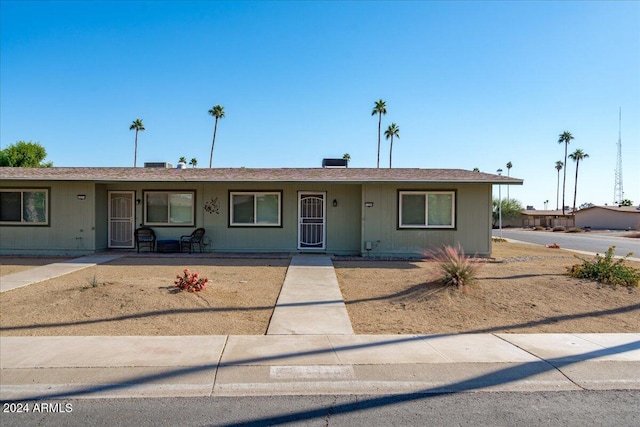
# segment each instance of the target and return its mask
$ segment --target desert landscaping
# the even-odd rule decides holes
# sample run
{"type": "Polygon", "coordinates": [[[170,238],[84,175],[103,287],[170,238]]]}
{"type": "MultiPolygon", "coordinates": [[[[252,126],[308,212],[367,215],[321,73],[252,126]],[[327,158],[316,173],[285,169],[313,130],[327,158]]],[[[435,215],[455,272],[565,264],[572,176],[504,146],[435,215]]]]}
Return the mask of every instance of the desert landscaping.
{"type": "MultiPolygon", "coordinates": [[[[580,262],[572,253],[564,250],[515,243],[497,242],[493,246],[492,258],[483,260],[475,284],[459,289],[442,287],[437,280],[437,264],[432,261],[384,261],[335,257],[334,265],[351,321],[357,334],[486,333],[640,332],[640,289],[621,286],[615,287],[565,276],[566,267],[580,262]]],[[[71,335],[265,335],[289,262],[289,258],[165,257],[132,254],[119,259],[39,283],[2,293],[0,301],[0,336],[71,335]],[[210,279],[207,289],[198,293],[179,292],[173,282],[186,268],[210,279]]],[[[2,257],[1,275],[61,260],[57,258],[22,258],[2,257]]],[[[640,269],[640,263],[628,262],[632,266],[640,269]]]]}

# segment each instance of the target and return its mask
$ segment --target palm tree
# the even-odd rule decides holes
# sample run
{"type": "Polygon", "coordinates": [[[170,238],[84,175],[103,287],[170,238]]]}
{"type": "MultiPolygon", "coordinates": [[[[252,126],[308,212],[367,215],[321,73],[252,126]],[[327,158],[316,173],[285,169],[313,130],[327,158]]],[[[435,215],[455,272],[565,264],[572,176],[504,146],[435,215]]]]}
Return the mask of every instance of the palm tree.
{"type": "Polygon", "coordinates": [[[191,167],[194,168],[196,167],[198,162],[196,158],[192,158],[190,162],[188,163],[193,166],[191,167]]]}
{"type": "Polygon", "coordinates": [[[179,163],[185,163],[185,164],[187,163],[186,159],[187,158],[183,156],[179,158],[179,163]]]}
{"type": "Polygon", "coordinates": [[[351,157],[349,153],[345,153],[342,158],[345,160],[346,160],[347,166],[348,168],[348,164],[351,158],[351,157]]]}
{"type": "Polygon", "coordinates": [[[141,119],[138,118],[134,120],[130,126],[129,130],[135,130],[134,154],[134,168],[136,167],[137,159],[137,146],[138,132],[143,130],[144,132],[145,128],[141,119]]]}
{"type": "Polygon", "coordinates": [[[560,161],[556,161],[555,168],[557,171],[557,196],[556,201],[557,199],[556,210],[560,209],[559,208],[559,174],[562,169],[564,165],[564,163],[563,162],[559,160],[560,161]]]}
{"type": "Polygon", "coordinates": [[[389,168],[393,167],[392,166],[392,158],[393,140],[394,136],[399,139],[400,138],[399,133],[399,127],[394,123],[393,123],[386,129],[385,134],[386,139],[390,139],[390,149],[389,168]]]}
{"type": "Polygon", "coordinates": [[[371,114],[372,116],[377,114],[379,116],[378,131],[378,138],[377,161],[377,168],[381,167],[380,166],[380,152],[381,130],[381,119],[382,115],[386,115],[387,112],[386,107],[386,102],[381,99],[374,103],[374,107],[371,114]]]}
{"type": "Polygon", "coordinates": [[[212,166],[212,160],[215,141],[217,129],[217,124],[219,119],[225,117],[224,107],[216,104],[213,108],[208,111],[209,114],[215,117],[214,133],[213,134],[212,144],[210,158],[209,168],[213,167],[212,166]]]}
{"type": "Polygon", "coordinates": [[[580,160],[584,160],[590,156],[582,150],[578,148],[574,152],[569,155],[569,157],[576,162],[575,188],[574,192],[573,211],[575,215],[576,205],[577,191],[578,173],[578,169],[580,160]]]}
{"type": "MultiPolygon", "coordinates": [[[[506,167],[508,171],[508,178],[510,175],[510,170],[513,166],[511,161],[509,161],[506,165],[506,167]]],[[[509,187],[507,184],[507,202],[509,199],[509,187]]]]}
{"type": "MultiPolygon", "coordinates": [[[[565,148],[564,165],[566,165],[567,159],[567,155],[568,145],[572,139],[574,139],[570,132],[566,131],[559,135],[558,144],[565,143],[565,148]]],[[[566,167],[564,170],[563,186],[562,209],[562,215],[565,215],[565,201],[566,179],[566,167]]]]}

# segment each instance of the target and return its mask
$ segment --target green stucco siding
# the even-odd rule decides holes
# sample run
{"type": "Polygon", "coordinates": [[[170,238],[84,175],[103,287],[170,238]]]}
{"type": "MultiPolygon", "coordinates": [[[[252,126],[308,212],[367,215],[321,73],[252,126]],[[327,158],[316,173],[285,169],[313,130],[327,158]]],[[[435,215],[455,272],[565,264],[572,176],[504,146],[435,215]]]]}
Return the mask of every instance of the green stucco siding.
{"type": "Polygon", "coordinates": [[[419,255],[431,248],[460,243],[466,253],[486,256],[491,253],[491,232],[490,228],[491,196],[491,186],[478,184],[438,185],[403,185],[365,184],[362,189],[363,204],[368,202],[373,203],[373,207],[364,207],[362,212],[363,224],[362,238],[363,242],[362,254],[374,256],[403,255],[412,256],[419,255]],[[398,197],[398,190],[410,190],[431,191],[446,190],[455,191],[456,229],[398,229],[399,204],[398,197]],[[366,242],[371,242],[371,250],[366,250],[366,242]]]}

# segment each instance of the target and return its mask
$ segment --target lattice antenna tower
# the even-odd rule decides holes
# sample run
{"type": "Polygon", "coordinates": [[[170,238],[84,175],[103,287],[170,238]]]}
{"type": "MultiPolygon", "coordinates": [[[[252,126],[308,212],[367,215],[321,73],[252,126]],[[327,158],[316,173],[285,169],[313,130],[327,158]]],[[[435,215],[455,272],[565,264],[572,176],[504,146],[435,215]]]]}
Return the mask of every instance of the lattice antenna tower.
{"type": "Polygon", "coordinates": [[[624,196],[623,187],[622,162],[621,133],[621,107],[619,113],[619,137],[617,145],[617,157],[615,173],[614,196],[613,204],[620,204],[623,200],[623,194],[624,196]]]}

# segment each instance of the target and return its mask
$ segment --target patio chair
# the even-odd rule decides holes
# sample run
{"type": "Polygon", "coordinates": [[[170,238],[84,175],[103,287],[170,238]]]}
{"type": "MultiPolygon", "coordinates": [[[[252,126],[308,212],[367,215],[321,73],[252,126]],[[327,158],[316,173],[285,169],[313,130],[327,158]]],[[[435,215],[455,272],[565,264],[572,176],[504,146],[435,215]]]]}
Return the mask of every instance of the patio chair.
{"type": "Polygon", "coordinates": [[[154,252],[156,245],[156,237],[155,233],[151,228],[143,227],[135,230],[135,238],[137,250],[138,254],[140,252],[140,248],[145,246],[149,247],[150,252],[154,252]]]}
{"type": "Polygon", "coordinates": [[[189,235],[181,236],[180,239],[180,252],[182,252],[183,247],[189,247],[189,253],[192,253],[194,245],[198,245],[201,253],[203,250],[203,237],[205,233],[205,228],[199,228],[189,235]]]}

